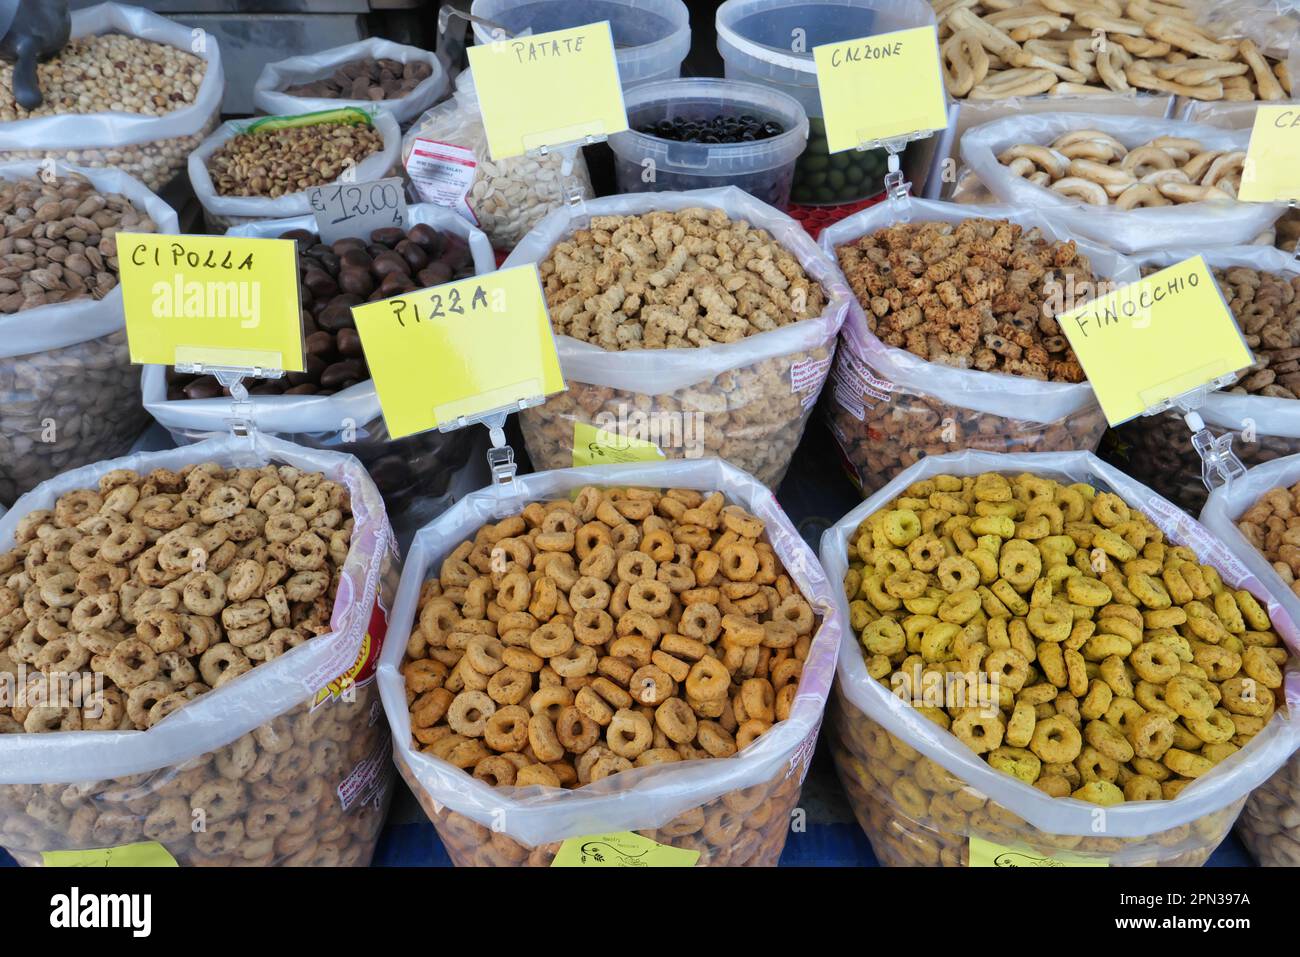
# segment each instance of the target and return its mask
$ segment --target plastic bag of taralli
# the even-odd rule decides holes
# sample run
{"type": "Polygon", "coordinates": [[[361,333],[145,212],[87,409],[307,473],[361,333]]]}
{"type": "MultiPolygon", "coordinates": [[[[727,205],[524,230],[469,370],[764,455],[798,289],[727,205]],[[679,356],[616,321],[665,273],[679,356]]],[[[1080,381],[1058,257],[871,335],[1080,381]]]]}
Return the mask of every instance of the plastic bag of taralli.
{"type": "MultiPolygon", "coordinates": [[[[208,170],[208,159],[228,141],[279,117],[254,117],[256,118],[227,121],[199,145],[188,158],[188,171],[193,190],[204,210],[204,219],[209,231],[223,231],[233,226],[264,220],[311,215],[309,193],[306,189],[276,197],[257,196],[219,195],[208,170]]],[[[345,168],[343,173],[335,182],[344,181],[366,183],[399,174],[401,139],[401,131],[393,115],[373,106],[363,111],[369,116],[369,122],[382,138],[382,148],[345,168]]]]}
{"type": "MultiPolygon", "coordinates": [[[[900,348],[888,346],[870,331],[867,314],[854,295],[841,335],[824,409],[851,478],[867,495],[922,457],[971,448],[997,452],[1096,451],[1107,424],[1089,383],[1048,382],[1028,377],[940,365],[900,348]]],[[[1089,260],[1094,276],[1120,285],[1138,279],[1137,271],[1126,258],[1102,246],[1064,232],[1044,214],[1026,206],[976,205],[913,199],[904,207],[886,201],[849,217],[823,231],[820,245],[835,258],[837,248],[902,221],[960,223],[970,218],[1005,219],[1029,229],[1037,228],[1048,241],[1074,240],[1089,260]]]]}
{"type": "MultiPolygon", "coordinates": [[[[1300,386],[1292,380],[1287,362],[1267,362],[1242,371],[1235,386],[1209,394],[1198,411],[1209,431],[1217,437],[1232,433],[1234,451],[1248,468],[1300,451],[1300,400],[1288,397],[1284,383],[1300,386]],[[1256,391],[1244,395],[1245,384],[1256,391]]],[[[1275,287],[1271,293],[1254,297],[1255,286],[1244,297],[1223,290],[1250,345],[1258,345],[1266,334],[1269,354],[1284,357],[1295,316],[1300,316],[1300,263],[1289,255],[1267,246],[1205,246],[1155,251],[1132,257],[1140,270],[1163,268],[1200,254],[1212,271],[1227,270],[1230,282],[1233,266],[1277,276],[1292,288],[1275,287]]],[[[1192,433],[1181,414],[1169,412],[1133,419],[1105,434],[1101,453],[1104,458],[1195,516],[1206,503],[1207,491],[1203,482],[1201,460],[1191,443],[1192,433]]]]}
{"type": "MultiPolygon", "coordinates": [[[[374,851],[391,789],[390,744],[373,677],[399,572],[392,537],[378,491],[352,456],[304,449],[270,437],[238,438],[231,436],[168,451],[137,454],[64,473],[21,498],[0,523],[0,552],[11,548],[23,517],[73,490],[96,487],[100,477],[118,468],[142,473],[206,462],[241,468],[277,464],[322,473],[347,488],[355,525],[330,617],[330,630],[198,697],[145,730],[84,730],[0,734],[0,844],[22,864],[102,866],[126,844],[150,862],[188,865],[367,865],[374,851]]],[[[24,673],[4,649],[7,680],[24,673]]]]}
{"type": "Polygon", "coordinates": [[[589,467],[531,474],[520,478],[520,498],[509,506],[491,489],[470,495],[417,534],[407,558],[392,621],[393,635],[382,656],[379,672],[380,693],[394,733],[394,755],[399,771],[434,824],[452,860],[459,865],[550,865],[563,844],[580,845],[582,838],[633,831],[657,843],[698,852],[697,865],[776,865],[815,745],[844,621],[836,607],[833,587],[770,493],[756,480],[718,459],[633,465],[589,467]],[[795,585],[821,619],[805,657],[790,715],[731,758],[687,760],[627,770],[571,790],[540,787],[497,787],[414,745],[403,664],[407,652],[402,638],[414,635],[424,581],[462,541],[473,538],[480,526],[517,513],[526,501],[567,498],[587,485],[716,490],[766,523],[766,536],[795,585]]]}
{"type": "Polygon", "coordinates": [[[581,213],[564,208],[551,213],[525,238],[505,262],[503,268],[546,260],[554,247],[596,216],[644,214],[653,211],[711,207],[766,231],[798,260],[810,280],[821,285],[827,300],[819,314],[733,342],[694,348],[612,350],[567,336],[557,336],[557,347],[569,390],[521,414],[521,426],[531,459],[537,468],[554,469],[589,463],[582,453],[594,429],[653,445],[660,456],[672,459],[716,455],[741,468],[775,490],[785,474],[830,369],[838,331],[848,310],[849,293],[833,262],[793,219],[733,186],[722,189],[631,194],[599,198],[587,203],[581,213]]]}
{"type": "MultiPolygon", "coordinates": [[[[1219,245],[1247,243],[1271,226],[1286,208],[1279,204],[1244,203],[1229,199],[1129,209],[1117,205],[1090,205],[1017,175],[997,158],[1010,148],[1025,145],[1048,148],[1062,135],[1083,130],[1095,130],[1109,135],[1131,150],[1164,136],[1201,142],[1207,152],[1237,155],[1239,173],[1250,138],[1249,131],[1226,130],[1208,125],[1140,116],[1087,113],[1053,113],[1009,116],[968,130],[961,140],[962,161],[999,200],[1043,209],[1060,228],[1128,254],[1185,243],[1191,235],[1219,245]]],[[[1050,162],[1057,164],[1058,175],[1064,179],[1069,161],[1063,154],[1054,153],[1050,162]]],[[[1105,192],[1100,182],[1085,180],[1091,188],[1105,192]]]]}
{"type": "MultiPolygon", "coordinates": [[[[1250,793],[1278,769],[1300,745],[1300,673],[1287,669],[1274,716],[1241,748],[1188,785],[1172,800],[1130,801],[1104,808],[1072,798],[1056,798],[992,767],[957,738],[868,674],[861,643],[855,634],[846,634],[841,650],[829,737],[838,771],[856,815],[880,860],[887,865],[1002,866],[1058,866],[1063,863],[1100,866],[1201,865],[1226,836],[1250,793]]],[[[1113,493],[1148,516],[1172,543],[1189,546],[1233,588],[1245,588],[1264,603],[1277,633],[1289,647],[1296,648],[1297,626],[1269,590],[1213,533],[1163,499],[1089,453],[1000,454],[969,451],[925,459],[906,470],[825,533],[821,545],[822,563],[832,580],[843,582],[849,569],[848,545],[862,521],[898,497],[913,483],[941,474],[965,476],[995,471],[1011,477],[1026,473],[1067,483],[1084,482],[1113,493]]],[[[842,587],[836,598],[846,619],[849,606],[842,587]]]]}

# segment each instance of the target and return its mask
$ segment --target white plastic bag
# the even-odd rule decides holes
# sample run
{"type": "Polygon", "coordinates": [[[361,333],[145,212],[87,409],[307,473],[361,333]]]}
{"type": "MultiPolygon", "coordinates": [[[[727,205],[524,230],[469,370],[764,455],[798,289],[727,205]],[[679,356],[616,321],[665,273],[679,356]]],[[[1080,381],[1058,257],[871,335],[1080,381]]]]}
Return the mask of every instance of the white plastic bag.
{"type": "MultiPolygon", "coordinates": [[[[768,490],[749,476],[719,459],[633,465],[590,467],[536,473],[518,478],[522,502],[560,497],[587,485],[715,490],[764,521],[768,538],[791,578],[822,621],[804,664],[791,715],[732,758],[685,761],[626,771],[570,791],[536,788],[495,788],[447,762],[412,749],[410,719],[401,665],[418,610],[421,585],[447,554],[486,523],[512,513],[494,488],[472,494],[418,533],[408,555],[391,621],[391,640],[386,643],[379,667],[379,691],[394,734],[394,761],[458,862],[491,863],[499,839],[523,848],[515,863],[536,848],[547,863],[556,850],[542,846],[585,835],[662,827],[682,813],[726,798],[739,789],[769,789],[767,801],[784,803],[763,824],[771,829],[770,863],[774,863],[784,842],[789,811],[795,802],[815,745],[825,702],[830,691],[845,614],[834,598],[839,590],[827,577],[768,490]]],[[[668,836],[656,836],[661,843],[674,843],[668,836]]]]}
{"type": "Polygon", "coordinates": [[[433,105],[447,93],[448,81],[441,63],[432,52],[378,38],[369,38],[323,51],[265,64],[253,88],[253,102],[258,110],[271,115],[293,115],[331,109],[342,106],[353,106],[366,109],[375,108],[391,113],[396,121],[403,127],[433,105]],[[426,62],[434,71],[414,89],[403,97],[381,101],[302,97],[283,92],[289,87],[329,77],[339,67],[360,59],[390,59],[401,63],[426,62]]]}
{"type": "Polygon", "coordinates": [[[834,263],[793,219],[737,188],[632,194],[598,198],[576,212],[566,208],[550,213],[515,249],[502,268],[546,260],[555,245],[599,215],[631,215],[696,207],[721,209],[730,217],[764,229],[799,261],[810,279],[821,284],[828,300],[820,315],[734,342],[691,349],[649,349],[614,352],[565,336],[556,337],[559,355],[569,390],[520,415],[525,439],[534,465],[542,470],[574,466],[575,423],[621,423],[617,429],[604,424],[605,431],[627,432],[621,426],[639,412],[666,419],[699,412],[703,421],[688,418],[682,430],[683,441],[660,441],[660,449],[669,459],[718,455],[775,489],[784,475],[830,367],[836,336],[847,314],[851,296],[834,263]],[[685,437],[695,423],[696,443],[685,437]]]}
{"type": "MultiPolygon", "coordinates": [[[[207,168],[208,158],[225,143],[266,117],[227,121],[210,136],[189,156],[188,165],[190,180],[195,193],[204,210],[205,221],[210,231],[217,231],[244,223],[311,214],[307,190],[273,198],[250,196],[218,196],[207,168]]],[[[362,160],[345,173],[352,182],[365,183],[396,175],[400,157],[401,131],[390,113],[375,109],[373,105],[367,109],[374,127],[382,137],[384,148],[362,160]]]]}
{"type": "MultiPolygon", "coordinates": [[[[17,496],[62,470],[126,452],[148,421],[140,408],[138,377],[130,362],[125,334],[121,287],[117,286],[102,300],[90,299],[51,304],[0,317],[0,502],[12,503],[17,496]]],[[[179,231],[175,212],[134,178],[119,170],[79,168],[57,161],[0,164],[0,180],[81,174],[101,192],[122,194],[153,220],[160,235],[179,231]]]]}
{"type": "MultiPolygon", "coordinates": [[[[972,448],[1000,451],[1095,450],[1107,425],[1092,389],[1087,383],[1046,382],[1008,374],[953,368],[933,363],[900,348],[888,347],[870,332],[862,305],[852,296],[831,381],[830,424],[855,480],[868,493],[921,457],[972,448]]],[[[913,222],[960,222],[973,218],[1007,219],[1028,229],[1038,228],[1047,241],[1073,240],[1089,259],[1094,276],[1122,285],[1137,280],[1137,270],[1125,257],[1058,227],[1053,220],[1032,207],[1007,205],[972,205],[913,199],[904,208],[887,201],[850,216],[823,231],[819,243],[838,263],[837,248],[892,225],[905,215],[913,222]]]]}
{"type": "MultiPolygon", "coordinates": [[[[1201,478],[1201,461],[1191,444],[1191,432],[1179,413],[1173,412],[1132,419],[1106,437],[1104,457],[1194,515],[1205,504],[1207,492],[1201,478]]],[[[1300,400],[1219,392],[1209,394],[1198,411],[1212,434],[1234,433],[1233,450],[1248,467],[1300,451],[1300,400]]],[[[1267,246],[1204,246],[1167,249],[1134,256],[1134,263],[1141,271],[1144,267],[1163,268],[1201,254],[1212,270],[1239,266],[1288,277],[1300,276],[1300,263],[1287,254],[1267,246]]]]}
{"type": "MultiPolygon", "coordinates": [[[[1249,792],[1270,776],[1300,745],[1300,673],[1289,669],[1285,679],[1286,706],[1244,748],[1189,785],[1172,801],[1129,802],[1104,809],[1104,829],[1098,832],[1099,807],[1071,798],[1055,798],[989,765],[957,739],[868,675],[859,641],[846,633],[837,670],[835,756],[850,799],[879,856],[889,863],[964,863],[969,838],[977,836],[1001,845],[1027,844],[1043,852],[1074,851],[1108,860],[1111,866],[1203,862],[1226,835],[1249,792]],[[963,811],[961,819],[935,819],[920,790],[908,788],[908,769],[918,767],[922,756],[939,765],[978,811],[963,811]],[[901,772],[903,782],[891,792],[872,777],[872,759],[901,772]]],[[[1173,542],[1191,547],[1202,562],[1217,567],[1226,583],[1249,590],[1266,604],[1276,630],[1292,650],[1300,648],[1297,626],[1272,593],[1219,538],[1168,502],[1089,453],[997,454],[972,451],[923,459],[900,474],[824,534],[819,556],[832,582],[842,582],[848,569],[847,543],[860,523],[898,496],[912,483],[938,474],[973,475],[991,471],[1014,475],[1026,472],[1066,482],[1086,482],[1113,492],[1148,516],[1173,542]]],[[[848,619],[847,601],[841,589],[836,592],[842,618],[848,619]]]]}
{"type": "MultiPolygon", "coordinates": [[[[331,617],[331,632],[310,640],[199,698],[146,731],[21,733],[0,735],[0,844],[24,864],[40,864],[42,851],[108,847],[149,839],[146,822],[154,812],[167,813],[166,799],[181,796],[187,807],[201,787],[237,788],[232,814],[208,806],[205,831],[213,843],[233,846],[219,854],[204,852],[185,812],[183,833],[162,843],[180,863],[367,864],[381,828],[389,781],[385,724],[377,720],[373,686],[358,685],[354,700],[316,700],[329,682],[352,671],[364,649],[382,645],[397,572],[392,536],[378,491],[354,457],[304,449],[268,436],[217,439],[164,452],[141,453],[67,472],[21,498],[0,522],[0,551],[12,548],[16,526],[31,511],[50,507],[65,492],[95,486],[101,476],[118,467],[142,473],[210,461],[233,467],[285,464],[323,473],[348,487],[355,524],[331,617]],[[277,802],[293,809],[295,840],[263,846],[260,814],[277,802]],[[284,787],[280,794],[258,786],[273,781],[284,787]],[[366,799],[350,800],[354,788],[362,788],[366,799]],[[320,740],[334,740],[333,747],[313,747],[320,740]]],[[[271,837],[293,837],[282,829],[271,837]]]]}
{"type": "MultiPolygon", "coordinates": [[[[401,466],[390,480],[382,473],[375,476],[394,514],[405,509],[408,501],[423,496],[442,496],[452,476],[467,460],[470,453],[469,429],[453,433],[431,432],[394,441],[389,439],[372,379],[329,396],[250,396],[251,419],[258,429],[306,446],[356,454],[368,468],[401,466]],[[385,461],[396,455],[401,462],[385,461]]],[[[141,380],[144,408],[181,444],[229,432],[230,400],[225,398],[182,400],[167,400],[166,366],[145,366],[141,380]]],[[[495,269],[495,257],[484,235],[450,210],[427,204],[408,206],[408,227],[424,224],[467,240],[478,276],[495,269]]],[[[231,235],[273,239],[293,229],[316,230],[314,216],[251,223],[231,230],[231,235]]]]}
{"type": "Polygon", "coordinates": [[[1012,146],[1026,144],[1048,146],[1064,133],[1087,129],[1105,131],[1131,149],[1162,136],[1192,138],[1214,150],[1245,151],[1250,134],[1173,120],[1159,120],[1143,116],[1104,116],[1093,113],[1054,113],[1007,117],[969,130],[961,140],[962,160],[999,200],[1050,210],[1051,218],[1069,232],[1090,238],[1127,254],[1201,239],[1218,244],[1247,243],[1271,226],[1286,208],[1282,205],[1232,202],[1204,202],[1124,211],[1109,207],[1091,206],[1015,175],[998,161],[998,155],[1012,146]]]}
{"type": "Polygon", "coordinates": [[[160,117],[123,113],[76,114],[38,117],[0,124],[0,161],[58,159],[84,167],[112,167],[133,175],[151,189],[159,190],[185,169],[188,155],[218,124],[224,88],[224,76],[217,38],[202,30],[189,28],[142,8],[113,2],[73,11],[71,37],[119,33],[176,47],[206,60],[206,72],[193,104],[160,117]]]}

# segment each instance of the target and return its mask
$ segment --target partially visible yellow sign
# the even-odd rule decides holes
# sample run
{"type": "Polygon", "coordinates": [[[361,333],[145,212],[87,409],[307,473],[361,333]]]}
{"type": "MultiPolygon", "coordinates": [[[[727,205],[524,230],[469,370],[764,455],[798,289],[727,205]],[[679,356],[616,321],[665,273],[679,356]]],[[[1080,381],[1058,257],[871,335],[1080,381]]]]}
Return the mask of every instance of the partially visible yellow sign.
{"type": "Polygon", "coordinates": [[[619,832],[564,840],[552,863],[551,867],[693,867],[698,861],[701,852],[664,845],[632,832],[619,832]]]}
{"type": "Polygon", "coordinates": [[[1243,170],[1238,198],[1243,201],[1270,203],[1300,201],[1300,106],[1294,105],[1286,106],[1261,106],[1257,108],[1252,134],[1243,170]]]}
{"type": "Polygon", "coordinates": [[[125,317],[132,363],[172,365],[184,363],[304,371],[304,362],[296,244],[291,240],[119,233],[117,242],[125,317]]]}
{"type": "Polygon", "coordinates": [[[521,400],[547,396],[566,389],[537,269],[529,264],[354,307],[353,313],[391,438],[398,438],[515,405],[521,400]]]}
{"type": "Polygon", "coordinates": [[[659,461],[665,460],[666,456],[655,443],[608,431],[586,422],[574,421],[573,466],[599,465],[659,461]]]}
{"type": "Polygon", "coordinates": [[[495,160],[523,154],[529,150],[581,140],[588,136],[607,136],[629,128],[609,23],[604,21],[574,28],[509,39],[473,46],[467,52],[491,156],[495,160]]]}
{"type": "Polygon", "coordinates": [[[927,26],[814,47],[813,53],[829,152],[833,153],[856,148],[864,144],[947,128],[948,118],[936,26],[927,26]]]}
{"type": "Polygon", "coordinates": [[[1078,357],[1110,425],[1115,426],[1165,401],[1186,393],[1217,378],[1250,366],[1255,361],[1204,259],[1198,255],[1057,316],[1058,322],[1078,357]]]}
{"type": "Polygon", "coordinates": [[[1109,867],[1108,858],[1091,856],[1056,850],[1049,855],[1023,845],[1013,846],[1001,845],[972,835],[969,840],[969,867],[1109,867]]]}
{"type": "Polygon", "coordinates": [[[178,863],[161,843],[149,841],[91,850],[67,850],[42,852],[41,856],[44,865],[50,867],[179,867],[178,863]]]}

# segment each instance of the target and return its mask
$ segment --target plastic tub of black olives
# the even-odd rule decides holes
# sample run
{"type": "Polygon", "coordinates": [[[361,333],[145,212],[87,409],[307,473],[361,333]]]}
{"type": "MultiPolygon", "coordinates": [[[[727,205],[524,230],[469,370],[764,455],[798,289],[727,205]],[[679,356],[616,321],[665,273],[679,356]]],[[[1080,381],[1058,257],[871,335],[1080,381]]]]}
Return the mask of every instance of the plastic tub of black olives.
{"type": "Polygon", "coordinates": [[[809,121],[801,104],[792,97],[763,85],[722,79],[671,79],[637,86],[624,92],[630,130],[610,136],[619,192],[678,191],[734,185],[776,208],[785,209],[789,204],[795,164],[808,139],[809,121]]]}

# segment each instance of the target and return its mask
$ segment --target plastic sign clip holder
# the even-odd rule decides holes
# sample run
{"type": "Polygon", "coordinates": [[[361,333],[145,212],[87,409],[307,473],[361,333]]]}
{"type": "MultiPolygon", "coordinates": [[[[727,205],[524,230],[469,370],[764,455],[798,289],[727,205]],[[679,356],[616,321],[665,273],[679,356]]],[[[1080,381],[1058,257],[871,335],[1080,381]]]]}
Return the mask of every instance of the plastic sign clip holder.
{"type": "Polygon", "coordinates": [[[1202,482],[1209,492],[1245,476],[1247,469],[1233,449],[1233,435],[1230,431],[1217,438],[1210,432],[1198,411],[1210,393],[1232,385],[1238,376],[1234,373],[1216,379],[1197,388],[1160,404],[1147,411],[1144,415],[1153,415],[1176,408],[1192,432],[1191,443],[1202,462],[1202,482]]]}
{"type": "Polygon", "coordinates": [[[189,363],[178,363],[174,366],[178,372],[197,375],[212,375],[222,387],[228,389],[231,395],[231,413],[226,422],[231,434],[237,438],[248,438],[250,449],[255,443],[256,435],[258,431],[253,413],[253,406],[247,389],[243,382],[245,378],[279,379],[285,375],[284,370],[254,367],[221,366],[193,362],[189,363]]]}

